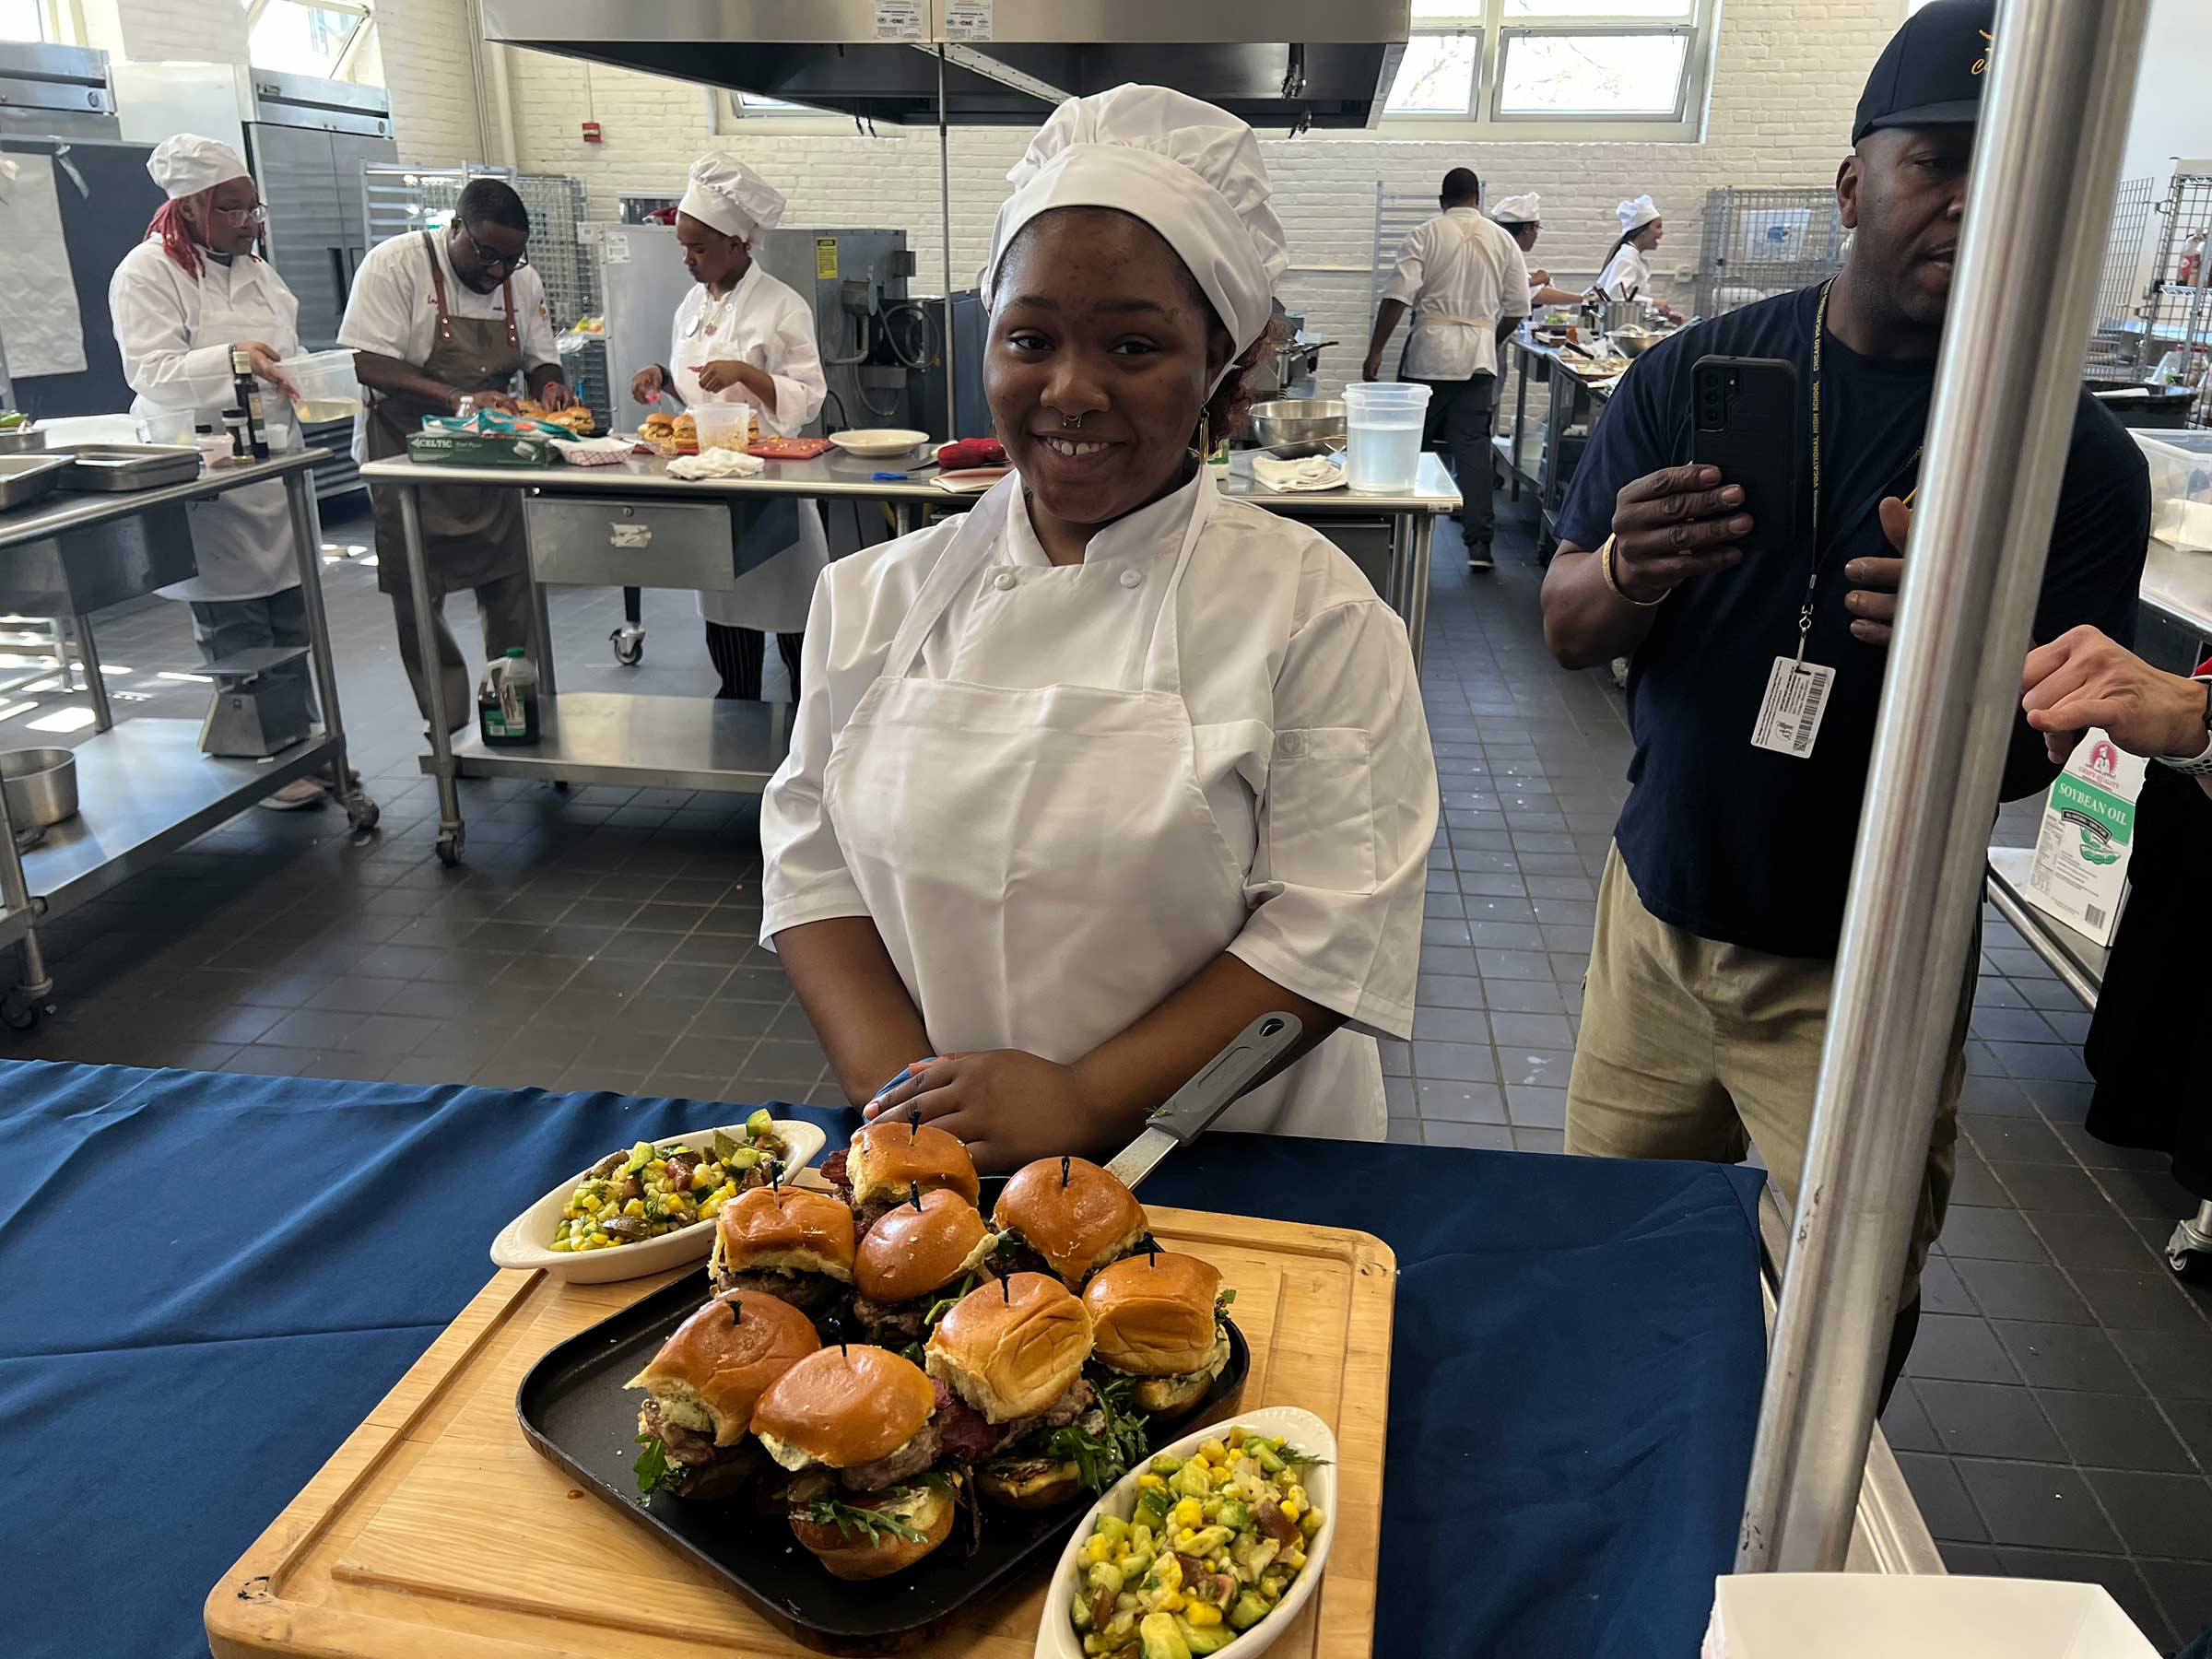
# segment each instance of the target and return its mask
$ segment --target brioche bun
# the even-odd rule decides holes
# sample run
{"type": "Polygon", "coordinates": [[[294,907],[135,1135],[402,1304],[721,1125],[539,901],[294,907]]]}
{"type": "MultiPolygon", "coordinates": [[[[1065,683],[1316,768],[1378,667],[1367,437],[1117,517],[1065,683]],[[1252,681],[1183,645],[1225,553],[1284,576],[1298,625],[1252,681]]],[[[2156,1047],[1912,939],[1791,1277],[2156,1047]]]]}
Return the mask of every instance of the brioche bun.
{"type": "Polygon", "coordinates": [[[749,1189],[722,1206],[710,1265],[717,1270],[778,1269],[820,1274],[841,1282],[851,1282],[854,1252],[854,1225],[852,1212],[829,1194],[802,1188],[768,1186],[749,1189]]]}
{"type": "Polygon", "coordinates": [[[1211,1359],[1220,1335],[1214,1308],[1222,1287],[1221,1274],[1210,1265],[1192,1255],[1166,1252],[1130,1256],[1098,1272],[1087,1285],[1082,1300],[1092,1323],[1096,1356],[1112,1369],[1140,1377],[1180,1376],[1202,1370],[1211,1359]]]}
{"type": "Polygon", "coordinates": [[[1091,1273],[1126,1254],[1147,1230],[1147,1214],[1129,1188],[1099,1165],[1078,1158],[1041,1159],[1013,1174],[994,1206],[994,1223],[999,1231],[1017,1231],[1068,1286],[1080,1287],[1091,1273]]]}
{"type": "Polygon", "coordinates": [[[624,1386],[648,1392],[671,1421],[712,1436],[718,1448],[737,1444],[751,1429],[753,1411],[762,1393],[794,1363],[819,1348],[819,1339],[807,1317],[776,1298],[739,1289],[715,1299],[688,1317],[641,1371],[624,1386]]]}
{"type": "Polygon", "coordinates": [[[856,1250],[853,1267],[854,1284],[862,1296],[880,1303],[901,1302],[935,1292],[954,1281],[972,1265],[990,1235],[975,1206],[953,1189],[942,1187],[923,1194],[918,1210],[912,1203],[894,1206],[872,1225],[856,1250]]]}
{"type": "Polygon", "coordinates": [[[876,1462],[906,1446],[927,1423],[935,1409],[935,1392],[920,1368],[888,1349],[842,1345],[809,1354],[787,1369],[761,1395],[754,1409],[752,1429],[781,1466],[795,1471],[815,1463],[841,1470],[876,1462]]]}
{"type": "Polygon", "coordinates": [[[961,1399],[994,1425],[1042,1413],[1079,1377],[1091,1350],[1090,1323],[1081,1302],[1058,1282],[1041,1274],[1019,1273],[979,1286],[947,1311],[930,1336],[924,1355],[928,1374],[945,1382],[961,1399]]]}
{"type": "Polygon", "coordinates": [[[956,1192],[972,1206],[980,1197],[980,1181],[971,1158],[961,1141],[945,1130],[907,1121],[870,1124],[853,1136],[846,1165],[855,1206],[906,1199],[917,1184],[924,1194],[942,1188],[956,1192]]]}

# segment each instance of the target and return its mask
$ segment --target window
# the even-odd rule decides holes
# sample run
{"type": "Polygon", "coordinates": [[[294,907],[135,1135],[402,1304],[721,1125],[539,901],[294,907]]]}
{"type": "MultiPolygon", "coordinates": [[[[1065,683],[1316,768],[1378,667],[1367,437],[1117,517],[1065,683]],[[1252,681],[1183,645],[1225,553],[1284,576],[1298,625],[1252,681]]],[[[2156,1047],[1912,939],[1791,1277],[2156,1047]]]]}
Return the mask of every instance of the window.
{"type": "Polygon", "coordinates": [[[255,68],[330,78],[344,78],[353,56],[373,27],[367,0],[241,0],[247,14],[250,61],[255,68]]]}
{"type": "Polygon", "coordinates": [[[0,41],[51,42],[61,39],[53,28],[48,0],[0,0],[0,41]]]}
{"type": "Polygon", "coordinates": [[[1412,29],[1385,104],[1385,124],[1394,133],[1513,139],[1583,138],[1695,141],[1700,135],[1719,0],[1412,0],[1412,29]]]}

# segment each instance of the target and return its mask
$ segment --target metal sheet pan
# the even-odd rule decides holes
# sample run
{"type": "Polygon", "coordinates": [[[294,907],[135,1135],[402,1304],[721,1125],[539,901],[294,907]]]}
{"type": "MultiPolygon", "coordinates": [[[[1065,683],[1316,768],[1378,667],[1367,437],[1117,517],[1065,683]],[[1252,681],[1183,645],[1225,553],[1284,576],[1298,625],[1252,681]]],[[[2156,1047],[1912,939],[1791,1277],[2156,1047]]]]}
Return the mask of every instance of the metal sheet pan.
{"type": "Polygon", "coordinates": [[[91,443],[73,446],[65,453],[70,462],[58,487],[68,491],[129,492],[189,482],[197,477],[201,467],[200,451],[192,446],[91,443]]]}

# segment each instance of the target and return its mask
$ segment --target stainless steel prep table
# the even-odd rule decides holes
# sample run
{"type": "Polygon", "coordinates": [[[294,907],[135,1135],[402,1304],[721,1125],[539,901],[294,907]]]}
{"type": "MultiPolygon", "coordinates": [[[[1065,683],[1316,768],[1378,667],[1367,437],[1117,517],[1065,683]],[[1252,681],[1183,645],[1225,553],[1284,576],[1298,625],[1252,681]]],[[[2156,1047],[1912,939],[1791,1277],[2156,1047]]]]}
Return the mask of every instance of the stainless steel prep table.
{"type": "MultiPolygon", "coordinates": [[[[421,487],[467,484],[524,490],[530,535],[536,660],[541,673],[540,741],[524,747],[486,746],[471,723],[456,735],[433,676],[429,748],[421,768],[437,781],[441,818],[435,850],[446,865],[457,864],[466,842],[456,782],[463,777],[508,777],[749,793],[762,789],[786,753],[788,705],[559,689],[543,597],[547,585],[653,586],[694,589],[729,582],[731,519],[700,510],[719,505],[740,516],[780,496],[887,503],[900,534],[913,528],[921,506],[962,512],[977,498],[940,490],[924,473],[905,480],[876,478],[905,463],[840,455],[771,463],[758,478],[686,480],[668,477],[665,460],[636,457],[617,465],[531,467],[425,465],[404,460],[375,461],[361,469],[371,483],[399,487],[410,572],[419,593],[427,582],[416,494],[421,487]]],[[[1435,520],[1462,500],[1438,456],[1423,454],[1414,490],[1399,494],[1337,491],[1284,493],[1217,471],[1222,493],[1339,534],[1371,527],[1381,544],[1379,557],[1359,563],[1406,624],[1418,671],[1435,520]]],[[[436,660],[426,608],[418,612],[428,662],[436,660]]]]}
{"type": "MultiPolygon", "coordinates": [[[[307,772],[329,766],[334,776],[350,778],[321,583],[320,548],[312,514],[312,471],[328,453],[313,448],[160,488],[114,493],[59,493],[0,516],[0,594],[51,594],[75,612],[97,731],[74,749],[81,809],[19,855],[0,815],[0,946],[19,941],[23,951],[21,994],[35,999],[51,989],[36,932],[38,920],[65,913],[307,772]],[[288,495],[295,557],[310,626],[312,670],[324,730],[267,762],[216,759],[199,750],[200,722],[143,718],[113,724],[88,615],[189,575],[194,568],[182,504],[272,479],[282,482],[288,495]]],[[[355,786],[339,797],[356,830],[373,828],[379,809],[355,786]]],[[[10,1003],[9,1020],[31,1018],[19,1003],[10,1003]]]]}
{"type": "Polygon", "coordinates": [[[1536,492],[1542,513],[1542,559],[1547,562],[1556,535],[1556,515],[1563,503],[1567,481],[1558,463],[1564,439],[1574,422],[1587,414],[1593,425],[1602,414],[1621,370],[1594,375],[1588,371],[1588,361],[1558,346],[1535,342],[1524,324],[1506,341],[1513,356],[1514,387],[1511,425],[1492,437],[1492,446],[1506,469],[1513,500],[1524,484],[1536,492]],[[1532,377],[1548,388],[1538,455],[1526,455],[1528,395],[1532,377]]]}

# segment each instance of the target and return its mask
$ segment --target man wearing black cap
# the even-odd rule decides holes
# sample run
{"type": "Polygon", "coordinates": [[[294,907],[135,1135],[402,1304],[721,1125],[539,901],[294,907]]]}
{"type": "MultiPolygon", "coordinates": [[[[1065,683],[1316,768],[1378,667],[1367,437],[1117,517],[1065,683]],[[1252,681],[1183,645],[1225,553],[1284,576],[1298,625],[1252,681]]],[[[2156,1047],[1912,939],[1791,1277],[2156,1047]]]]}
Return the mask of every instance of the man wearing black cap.
{"type": "MultiPolygon", "coordinates": [[[[1547,643],[1570,668],[1630,656],[1631,785],[1600,887],[1586,997],[1568,1100],[1567,1149],[1602,1155],[1732,1159],[1754,1142],[1791,1200],[1804,1153],[1888,644],[1964,207],[1975,124],[1992,52],[1993,0],[1936,0],[1900,29],[1870,76],[1835,189],[1854,244],[1833,282],[1752,305],[1686,331],[1639,358],[1596,429],[1559,518],[1561,541],[1543,589],[1547,643]],[[1691,367],[1705,355],[1788,359],[1796,367],[1805,421],[1794,546],[1746,555],[1742,493],[1713,469],[1691,466],[1691,367]],[[1767,688],[1800,659],[1821,678],[1821,708],[1784,733],[1770,715],[1767,688]]],[[[2046,641],[2085,623],[2130,640],[2149,523],[2146,466],[2126,435],[2085,393],[2078,405],[2033,632],[2046,641]]],[[[1948,1199],[1971,973],[1956,995],[1958,1016],[1889,1363],[1893,1382],[1918,1316],[1918,1273],[1948,1199]]],[[[2041,791],[2054,773],[2039,736],[2020,723],[2004,771],[2006,799],[2041,791]]]]}

